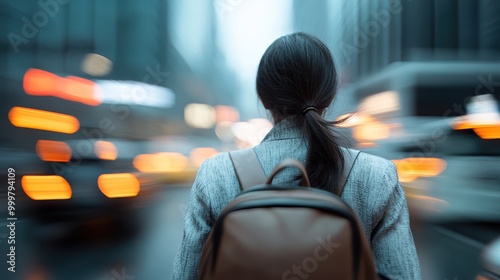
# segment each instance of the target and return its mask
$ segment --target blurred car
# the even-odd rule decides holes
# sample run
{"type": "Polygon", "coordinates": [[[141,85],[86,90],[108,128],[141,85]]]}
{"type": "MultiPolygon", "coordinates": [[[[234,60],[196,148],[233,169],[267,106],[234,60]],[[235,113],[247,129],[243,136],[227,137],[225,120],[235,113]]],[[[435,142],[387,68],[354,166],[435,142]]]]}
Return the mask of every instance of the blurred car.
{"type": "Polygon", "coordinates": [[[416,213],[429,219],[447,219],[451,220],[470,219],[492,221],[500,221],[500,191],[498,187],[500,183],[500,139],[484,139],[474,131],[483,124],[478,124],[465,128],[459,128],[464,123],[453,118],[424,123],[418,126],[418,130],[409,135],[391,138],[378,142],[378,146],[365,149],[371,153],[380,154],[391,159],[396,164],[401,182],[406,191],[408,201],[411,207],[416,213]]]}
{"type": "Polygon", "coordinates": [[[500,65],[492,63],[439,62],[405,62],[395,64],[361,84],[353,85],[349,90],[359,101],[359,109],[354,113],[339,118],[350,117],[342,126],[350,130],[356,142],[355,148],[393,161],[398,171],[399,179],[405,191],[412,222],[412,227],[424,277],[430,279],[448,279],[459,276],[469,279],[477,275],[480,268],[480,251],[500,234],[500,117],[498,106],[500,95],[500,84],[494,81],[500,74],[500,65]]]}
{"type": "Polygon", "coordinates": [[[482,255],[482,265],[483,269],[476,278],[476,280],[496,280],[500,279],[500,238],[498,238],[492,242],[483,250],[482,255]]]}
{"type": "MultiPolygon", "coordinates": [[[[190,182],[198,167],[189,160],[189,150],[183,153],[170,151],[165,147],[153,147],[155,137],[164,137],[171,128],[164,114],[164,110],[174,105],[174,95],[166,88],[137,82],[121,81],[91,80],[70,76],[65,77],[39,69],[29,69],[25,74],[22,81],[3,77],[5,97],[0,107],[2,114],[8,117],[1,119],[3,132],[0,136],[1,149],[0,165],[4,171],[11,167],[15,172],[16,210],[33,215],[44,220],[56,221],[60,220],[80,222],[86,220],[79,217],[96,217],[107,215],[131,217],[130,213],[153,198],[159,186],[167,183],[190,182]]],[[[171,144],[170,150],[177,150],[171,144]]],[[[2,192],[2,196],[6,196],[8,192],[2,192]]]]}
{"type": "Polygon", "coordinates": [[[351,128],[353,137],[356,141],[356,147],[364,151],[390,159],[396,164],[401,182],[406,191],[408,202],[417,213],[431,219],[474,219],[500,222],[500,175],[500,115],[497,101],[500,96],[500,89],[497,84],[482,84],[481,80],[491,78],[492,73],[500,73],[500,66],[494,64],[440,63],[403,63],[373,78],[371,82],[356,87],[353,91],[360,101],[360,109],[342,126],[351,128]]]}

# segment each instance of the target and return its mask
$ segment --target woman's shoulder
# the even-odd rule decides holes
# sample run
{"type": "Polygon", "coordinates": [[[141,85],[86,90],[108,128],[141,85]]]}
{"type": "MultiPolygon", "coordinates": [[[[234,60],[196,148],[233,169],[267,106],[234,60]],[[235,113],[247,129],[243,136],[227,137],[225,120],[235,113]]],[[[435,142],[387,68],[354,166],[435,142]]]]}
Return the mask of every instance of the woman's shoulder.
{"type": "Polygon", "coordinates": [[[203,163],[200,167],[196,176],[195,182],[202,182],[208,184],[204,187],[210,187],[215,183],[220,184],[222,183],[233,182],[237,180],[235,172],[228,152],[222,152],[213,157],[206,160],[203,163]]]}
{"type": "Polygon", "coordinates": [[[358,188],[362,188],[369,192],[375,192],[381,194],[385,193],[389,195],[398,184],[398,176],[395,164],[389,160],[381,157],[364,152],[361,152],[358,157],[355,164],[352,169],[350,177],[358,183],[358,188]]]}
{"type": "Polygon", "coordinates": [[[390,161],[381,157],[366,153],[361,151],[353,167],[346,183],[342,197],[346,203],[352,207],[361,219],[368,234],[370,234],[376,223],[386,211],[390,205],[395,193],[401,193],[402,191],[399,181],[395,165],[390,161]]]}
{"type": "Polygon", "coordinates": [[[399,185],[398,174],[394,163],[384,158],[364,152],[361,152],[355,162],[346,183],[345,189],[348,193],[348,196],[355,197],[359,199],[370,199],[372,203],[377,202],[384,204],[384,201],[388,200],[391,195],[399,185]]]}
{"type": "Polygon", "coordinates": [[[193,187],[194,191],[203,193],[207,197],[209,198],[212,205],[219,210],[233,198],[238,194],[240,190],[238,181],[228,152],[223,152],[209,159],[205,160],[199,169],[194,182],[193,187]]]}
{"type": "Polygon", "coordinates": [[[378,156],[365,152],[360,152],[360,153],[353,167],[353,173],[355,169],[360,174],[358,175],[363,175],[372,179],[379,177],[383,177],[388,175],[392,175],[396,174],[396,169],[394,163],[389,160],[382,157],[378,156]]]}
{"type": "Polygon", "coordinates": [[[232,165],[228,152],[221,152],[214,156],[205,160],[202,165],[201,164],[200,170],[214,171],[220,170],[220,167],[226,167],[232,165]]]}

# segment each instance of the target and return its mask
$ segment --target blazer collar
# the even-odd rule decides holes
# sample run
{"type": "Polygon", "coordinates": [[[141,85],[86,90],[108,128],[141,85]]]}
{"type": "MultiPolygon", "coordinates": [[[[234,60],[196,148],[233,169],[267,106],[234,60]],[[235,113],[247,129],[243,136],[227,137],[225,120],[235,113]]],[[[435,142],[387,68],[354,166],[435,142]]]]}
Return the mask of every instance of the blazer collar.
{"type": "Polygon", "coordinates": [[[275,124],[274,126],[266,136],[262,142],[272,141],[277,140],[290,139],[303,138],[301,129],[300,125],[296,121],[296,117],[288,117],[275,124]]]}

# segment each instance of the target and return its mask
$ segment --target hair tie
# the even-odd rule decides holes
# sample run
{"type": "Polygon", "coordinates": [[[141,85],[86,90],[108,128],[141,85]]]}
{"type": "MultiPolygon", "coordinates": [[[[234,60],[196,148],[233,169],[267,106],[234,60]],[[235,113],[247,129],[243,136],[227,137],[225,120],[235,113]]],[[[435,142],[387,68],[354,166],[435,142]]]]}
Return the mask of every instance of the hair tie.
{"type": "Polygon", "coordinates": [[[317,108],[313,106],[309,106],[302,110],[302,114],[304,117],[307,113],[308,112],[312,110],[316,112],[317,112],[317,108]]]}

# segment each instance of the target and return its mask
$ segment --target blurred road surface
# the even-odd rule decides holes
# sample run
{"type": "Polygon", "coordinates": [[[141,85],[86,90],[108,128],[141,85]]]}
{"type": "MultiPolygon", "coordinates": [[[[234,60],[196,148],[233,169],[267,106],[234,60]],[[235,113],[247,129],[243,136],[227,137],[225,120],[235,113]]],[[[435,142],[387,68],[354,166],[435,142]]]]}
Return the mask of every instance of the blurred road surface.
{"type": "Polygon", "coordinates": [[[171,279],[173,261],[182,236],[183,215],[189,193],[189,186],[176,185],[165,187],[149,206],[138,209],[140,216],[139,223],[135,224],[131,218],[130,224],[119,224],[105,216],[98,220],[89,221],[79,226],[69,227],[63,224],[42,224],[31,219],[22,220],[18,221],[16,229],[16,273],[7,272],[6,253],[7,249],[5,223],[1,224],[0,238],[2,251],[0,258],[2,265],[0,279],[41,280],[94,280],[171,279]]]}
{"type": "MultiPolygon", "coordinates": [[[[100,219],[89,221],[79,226],[43,224],[32,219],[21,219],[16,225],[16,273],[7,273],[6,256],[7,243],[5,222],[1,226],[0,237],[2,270],[0,274],[0,279],[12,280],[133,280],[150,280],[171,279],[174,258],[182,237],[183,224],[182,220],[189,193],[189,185],[173,185],[164,187],[151,203],[145,207],[137,209],[139,216],[139,223],[135,224],[132,217],[129,223],[120,224],[104,216],[100,219]]],[[[465,221],[443,224],[421,222],[416,215],[411,221],[423,272],[423,279],[472,279],[479,268],[479,254],[483,246],[500,234],[500,225],[465,221]]]]}

